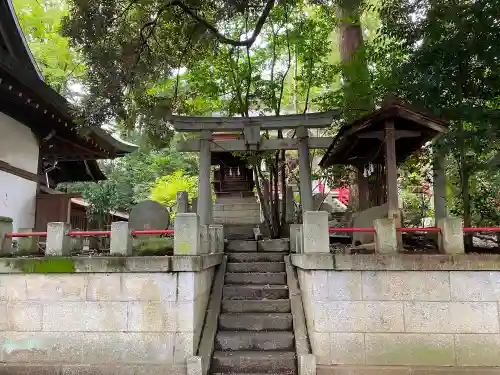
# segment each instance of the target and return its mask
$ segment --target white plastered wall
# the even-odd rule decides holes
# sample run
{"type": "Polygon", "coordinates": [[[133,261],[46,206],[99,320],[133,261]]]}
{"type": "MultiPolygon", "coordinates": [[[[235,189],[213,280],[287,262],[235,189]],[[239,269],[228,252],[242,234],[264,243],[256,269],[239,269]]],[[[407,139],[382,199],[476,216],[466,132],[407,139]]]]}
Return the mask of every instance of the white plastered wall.
{"type": "MultiPolygon", "coordinates": [[[[1,112],[0,113],[0,160],[28,172],[36,174],[38,169],[39,148],[38,143],[36,138],[29,128],[16,120],[1,112]]],[[[0,216],[5,216],[13,218],[14,229],[23,228],[33,228],[35,221],[35,214],[37,183],[0,170],[0,216]]]]}

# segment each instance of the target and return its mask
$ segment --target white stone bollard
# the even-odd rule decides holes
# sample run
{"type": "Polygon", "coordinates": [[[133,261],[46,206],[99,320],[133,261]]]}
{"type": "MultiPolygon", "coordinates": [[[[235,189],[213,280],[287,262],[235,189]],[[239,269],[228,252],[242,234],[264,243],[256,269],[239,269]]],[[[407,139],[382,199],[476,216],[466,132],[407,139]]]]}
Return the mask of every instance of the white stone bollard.
{"type": "Polygon", "coordinates": [[[70,255],[71,251],[71,246],[70,237],[67,235],[70,229],[70,225],[64,222],[49,222],[47,228],[47,235],[45,255],[52,256],[65,256],[70,255]]]}
{"type": "Polygon", "coordinates": [[[122,221],[117,222],[112,222],[111,226],[110,255],[132,256],[132,248],[133,242],[128,222],[122,221]]]}
{"type": "Polygon", "coordinates": [[[303,253],[330,253],[329,243],[328,220],[328,213],[325,211],[306,211],[303,216],[303,253]]]}
{"type": "Polygon", "coordinates": [[[13,233],[13,222],[12,218],[8,217],[0,216],[0,254],[8,254],[12,252],[12,238],[8,237],[7,239],[5,236],[6,233],[13,233]]]}
{"type": "Polygon", "coordinates": [[[200,246],[199,253],[202,254],[207,254],[211,252],[210,245],[211,247],[210,238],[210,233],[209,225],[200,225],[200,246]]]}
{"type": "Polygon", "coordinates": [[[177,207],[177,213],[188,213],[189,211],[189,199],[188,192],[184,191],[180,191],[176,193],[177,207]]]}
{"type": "Polygon", "coordinates": [[[199,218],[196,213],[181,213],[176,215],[174,226],[174,255],[196,255],[200,254],[200,229],[199,218]]]}
{"type": "Polygon", "coordinates": [[[197,213],[198,202],[198,198],[196,197],[192,199],[191,204],[191,208],[190,212],[193,213],[197,213]]]}
{"type": "Polygon", "coordinates": [[[395,219],[381,218],[379,219],[375,219],[373,223],[375,230],[375,252],[384,254],[397,253],[398,249],[397,242],[397,234],[396,232],[395,219]]]}
{"type": "Polygon", "coordinates": [[[224,248],[224,238],[223,225],[219,224],[210,224],[209,229],[210,253],[218,253],[223,252],[224,248]]]}
{"type": "Polygon", "coordinates": [[[447,254],[461,254],[465,253],[464,239],[464,235],[462,223],[462,218],[453,218],[450,217],[446,218],[438,219],[437,226],[441,229],[439,235],[439,252],[447,254]]]}
{"type": "Polygon", "coordinates": [[[302,233],[302,224],[290,224],[290,249],[291,253],[301,253],[302,251],[302,240],[303,242],[302,233]]]}

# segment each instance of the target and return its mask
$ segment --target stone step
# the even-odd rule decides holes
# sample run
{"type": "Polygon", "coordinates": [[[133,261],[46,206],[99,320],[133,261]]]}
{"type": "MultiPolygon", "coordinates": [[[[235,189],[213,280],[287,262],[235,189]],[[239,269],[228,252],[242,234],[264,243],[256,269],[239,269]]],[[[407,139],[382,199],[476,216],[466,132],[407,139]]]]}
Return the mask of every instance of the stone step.
{"type": "Polygon", "coordinates": [[[259,225],[252,224],[248,224],[238,225],[231,224],[227,225],[224,225],[224,235],[227,240],[238,240],[253,239],[254,237],[253,228],[259,225]]]}
{"type": "Polygon", "coordinates": [[[239,210],[237,211],[215,211],[213,215],[213,219],[220,218],[237,218],[248,217],[257,218],[260,220],[261,215],[259,210],[239,210]]]}
{"type": "Polygon", "coordinates": [[[219,317],[219,331],[292,331],[293,327],[292,322],[292,313],[222,313],[219,317]]]}
{"type": "Polygon", "coordinates": [[[261,262],[284,262],[284,253],[273,253],[269,252],[263,253],[257,252],[255,253],[228,253],[228,262],[240,263],[261,262]]]}
{"type": "Polygon", "coordinates": [[[268,284],[279,285],[286,285],[286,272],[266,273],[258,273],[254,272],[252,273],[226,273],[225,278],[225,284],[257,284],[264,285],[268,284]]]}
{"type": "Polygon", "coordinates": [[[263,252],[289,252],[290,250],[290,243],[289,239],[285,238],[287,239],[274,239],[258,241],[258,251],[263,252]]]}
{"type": "Polygon", "coordinates": [[[284,262],[263,262],[241,263],[231,263],[233,262],[227,264],[227,272],[240,272],[244,273],[249,272],[285,272],[285,266],[284,262]]]}
{"type": "Polygon", "coordinates": [[[246,225],[259,225],[261,222],[260,217],[255,217],[249,216],[251,217],[239,217],[235,218],[219,217],[214,217],[213,219],[213,223],[216,224],[229,225],[227,224],[246,225]]]}
{"type": "Polygon", "coordinates": [[[231,252],[256,252],[257,250],[257,241],[245,240],[235,240],[231,241],[228,241],[227,245],[226,246],[226,251],[231,252]]]}
{"type": "Polygon", "coordinates": [[[296,355],[294,351],[280,351],[270,352],[248,351],[215,351],[213,357],[211,371],[229,374],[243,373],[250,374],[254,374],[258,373],[267,374],[296,375],[296,355]]]}
{"type": "Polygon", "coordinates": [[[223,290],[223,298],[226,299],[238,300],[239,299],[254,299],[252,300],[267,299],[273,300],[280,299],[288,299],[288,287],[284,285],[224,285],[223,290]]]}
{"type": "Polygon", "coordinates": [[[245,197],[237,196],[217,196],[215,202],[213,203],[217,205],[220,204],[226,205],[241,204],[260,204],[257,200],[256,196],[249,196],[245,197]]]}
{"type": "Polygon", "coordinates": [[[285,331],[272,331],[254,332],[250,331],[246,332],[224,331],[217,332],[215,343],[215,350],[220,350],[225,351],[230,350],[234,351],[241,350],[263,350],[267,351],[280,350],[294,350],[294,336],[293,332],[285,331]]]}
{"type": "Polygon", "coordinates": [[[260,204],[257,202],[253,203],[229,203],[219,204],[215,203],[214,206],[214,216],[217,212],[224,211],[253,211],[255,210],[260,212],[260,204]]]}
{"type": "Polygon", "coordinates": [[[279,299],[275,300],[223,300],[221,310],[224,313],[287,313],[291,312],[291,308],[289,299],[279,299]]]}

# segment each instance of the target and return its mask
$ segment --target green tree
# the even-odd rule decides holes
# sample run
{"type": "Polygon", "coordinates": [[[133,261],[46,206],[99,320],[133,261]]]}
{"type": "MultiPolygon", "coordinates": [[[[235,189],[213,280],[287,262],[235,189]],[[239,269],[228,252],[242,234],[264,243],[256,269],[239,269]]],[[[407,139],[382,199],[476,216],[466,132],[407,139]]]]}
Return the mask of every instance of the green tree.
{"type": "Polygon", "coordinates": [[[500,145],[497,138],[499,113],[496,109],[500,92],[500,51],[494,41],[500,31],[500,25],[496,21],[500,16],[500,3],[496,1],[465,1],[385,0],[381,12],[382,22],[379,57],[391,69],[381,70],[384,89],[394,92],[416,106],[438,115],[450,122],[451,131],[441,144],[442,152],[450,154],[456,165],[459,201],[466,226],[472,226],[471,202],[471,189],[475,178],[481,175],[498,153],[500,145]]]}
{"type": "Polygon", "coordinates": [[[183,170],[179,170],[157,179],[151,190],[151,196],[152,200],[156,201],[167,207],[171,213],[172,219],[175,215],[176,211],[176,202],[177,192],[184,191],[188,193],[189,202],[191,203],[193,197],[198,196],[198,177],[186,175],[183,170]]]}
{"type": "Polygon", "coordinates": [[[46,81],[56,91],[64,96],[71,97],[75,94],[71,87],[72,84],[81,83],[86,70],[78,52],[70,46],[70,39],[61,35],[61,20],[68,15],[68,9],[64,0],[14,0],[13,4],[21,26],[34,57],[46,81]]]}

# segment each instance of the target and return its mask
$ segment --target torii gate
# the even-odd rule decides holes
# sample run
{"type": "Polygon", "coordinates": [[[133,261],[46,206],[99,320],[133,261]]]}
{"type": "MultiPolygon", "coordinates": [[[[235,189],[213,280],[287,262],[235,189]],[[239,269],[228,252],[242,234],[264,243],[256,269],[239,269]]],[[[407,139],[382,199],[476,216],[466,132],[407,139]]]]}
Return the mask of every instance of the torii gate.
{"type": "Polygon", "coordinates": [[[301,201],[303,212],[313,210],[313,205],[309,149],[317,149],[328,148],[333,141],[333,137],[308,137],[308,127],[317,129],[329,127],[335,118],[340,117],[340,109],[326,112],[296,115],[247,117],[204,117],[170,116],[168,120],[177,132],[200,132],[200,139],[182,141],[177,144],[177,150],[181,152],[200,152],[199,179],[198,213],[201,225],[211,224],[212,212],[211,185],[210,181],[211,165],[211,152],[228,152],[286,150],[298,149],[299,158],[299,170],[301,201]],[[270,139],[261,140],[261,131],[272,130],[295,129],[296,138],[270,139]],[[213,140],[213,132],[235,132],[241,132],[242,139],[213,140]]]}

